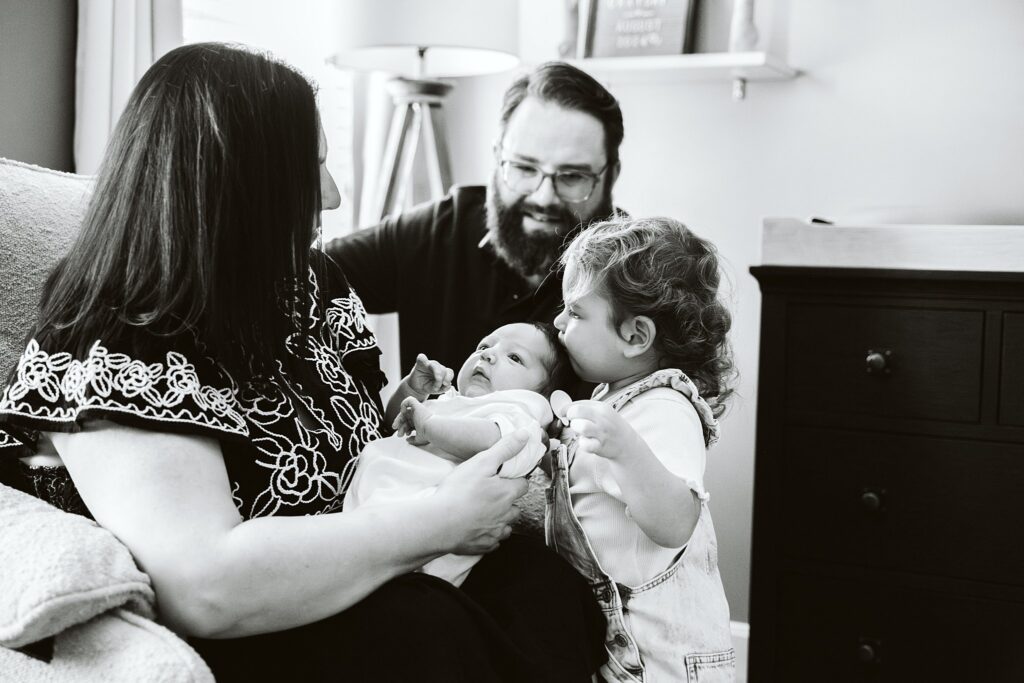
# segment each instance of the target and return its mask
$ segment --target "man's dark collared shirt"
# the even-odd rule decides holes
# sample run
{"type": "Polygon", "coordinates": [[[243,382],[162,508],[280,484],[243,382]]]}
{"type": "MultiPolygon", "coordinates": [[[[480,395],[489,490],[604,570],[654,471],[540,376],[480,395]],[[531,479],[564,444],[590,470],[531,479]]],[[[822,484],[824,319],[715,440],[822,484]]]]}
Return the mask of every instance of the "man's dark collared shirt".
{"type": "Polygon", "coordinates": [[[533,320],[552,322],[561,307],[561,274],[553,271],[535,290],[499,258],[490,244],[479,245],[486,234],[485,205],[486,189],[482,186],[453,187],[449,195],[437,202],[421,205],[372,228],[329,242],[324,248],[341,266],[350,283],[370,313],[398,312],[400,329],[400,362],[403,375],[410,370],[419,352],[457,371],[484,336],[503,324],[533,320]]]}

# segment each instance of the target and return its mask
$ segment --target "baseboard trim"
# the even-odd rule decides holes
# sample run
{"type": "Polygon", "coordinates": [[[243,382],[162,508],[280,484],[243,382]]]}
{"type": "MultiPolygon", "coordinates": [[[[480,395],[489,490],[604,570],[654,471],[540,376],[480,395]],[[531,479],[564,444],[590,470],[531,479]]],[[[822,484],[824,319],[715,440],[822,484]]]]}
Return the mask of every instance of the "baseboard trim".
{"type": "Polygon", "coordinates": [[[729,623],[734,648],[736,652],[736,683],[746,683],[747,679],[748,653],[748,648],[750,628],[749,623],[733,621],[729,623]]]}

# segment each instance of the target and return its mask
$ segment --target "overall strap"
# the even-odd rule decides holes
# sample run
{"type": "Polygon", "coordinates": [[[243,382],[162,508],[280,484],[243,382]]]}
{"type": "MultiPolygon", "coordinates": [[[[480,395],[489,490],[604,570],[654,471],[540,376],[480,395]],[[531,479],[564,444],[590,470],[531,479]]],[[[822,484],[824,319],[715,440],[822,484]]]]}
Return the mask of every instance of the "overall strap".
{"type": "Polygon", "coordinates": [[[659,370],[629,385],[615,396],[611,402],[612,408],[618,412],[638,395],[651,389],[664,387],[673,389],[684,395],[694,407],[702,423],[705,445],[709,447],[716,443],[719,437],[720,428],[711,408],[699,394],[697,387],[691,379],[679,369],[668,368],[659,370]]]}

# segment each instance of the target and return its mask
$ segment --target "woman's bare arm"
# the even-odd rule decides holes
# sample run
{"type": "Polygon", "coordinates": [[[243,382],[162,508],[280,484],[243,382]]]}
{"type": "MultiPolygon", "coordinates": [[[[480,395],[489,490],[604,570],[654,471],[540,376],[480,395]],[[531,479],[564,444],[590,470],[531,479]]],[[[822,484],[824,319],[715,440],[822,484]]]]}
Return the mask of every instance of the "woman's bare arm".
{"type": "Polygon", "coordinates": [[[493,476],[498,464],[519,451],[526,436],[511,438],[455,469],[432,497],[386,506],[373,506],[343,513],[293,517],[265,517],[244,522],[232,502],[229,482],[218,443],[214,439],[144,431],[97,421],[78,434],[49,433],[86,504],[99,523],[121,539],[153,581],[162,620],[180,633],[208,637],[236,637],[285,629],[319,620],[349,607],[392,578],[412,570],[446,552],[475,553],[491,551],[506,534],[514,500],[523,493],[521,483],[493,476]]]}

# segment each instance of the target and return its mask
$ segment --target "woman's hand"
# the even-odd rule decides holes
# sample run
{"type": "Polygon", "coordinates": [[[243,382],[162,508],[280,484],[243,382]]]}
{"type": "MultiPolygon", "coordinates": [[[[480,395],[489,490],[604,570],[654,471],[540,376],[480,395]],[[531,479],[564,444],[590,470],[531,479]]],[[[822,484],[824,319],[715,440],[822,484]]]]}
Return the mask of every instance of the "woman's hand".
{"type": "Polygon", "coordinates": [[[578,449],[611,460],[618,460],[637,452],[638,435],[629,423],[607,403],[590,400],[573,402],[565,411],[565,416],[569,422],[569,428],[579,436],[578,449]]]}
{"type": "Polygon", "coordinates": [[[498,441],[492,447],[472,457],[458,466],[441,483],[434,498],[448,507],[453,525],[450,552],[461,554],[482,554],[492,551],[511,534],[511,524],[519,515],[514,503],[529,489],[526,478],[508,479],[498,476],[497,471],[502,463],[518,454],[526,444],[528,437],[526,430],[518,430],[498,441]]]}
{"type": "Polygon", "coordinates": [[[415,396],[421,400],[431,395],[443,393],[450,388],[454,377],[454,371],[438,362],[429,359],[422,353],[417,356],[414,367],[404,379],[408,387],[415,396]]]}

